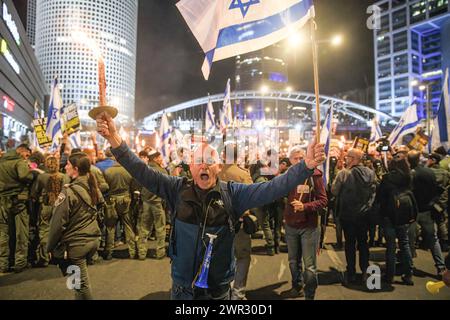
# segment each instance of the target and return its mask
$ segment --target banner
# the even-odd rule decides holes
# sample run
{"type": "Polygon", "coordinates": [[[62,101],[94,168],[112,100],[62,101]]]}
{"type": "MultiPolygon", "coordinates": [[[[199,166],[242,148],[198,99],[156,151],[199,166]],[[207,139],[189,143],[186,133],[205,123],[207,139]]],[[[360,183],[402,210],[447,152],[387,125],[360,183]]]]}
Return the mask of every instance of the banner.
{"type": "Polygon", "coordinates": [[[64,114],[63,112],[62,116],[64,125],[64,132],[67,132],[68,135],[71,135],[72,133],[80,131],[80,119],[78,114],[78,110],[76,104],[71,104],[63,109],[64,114]]]}
{"type": "Polygon", "coordinates": [[[52,140],[46,135],[47,122],[47,118],[44,118],[40,119],[34,119],[33,121],[33,125],[35,133],[36,138],[39,145],[42,148],[49,146],[52,144],[52,140]]]}
{"type": "Polygon", "coordinates": [[[423,130],[418,130],[418,131],[414,137],[411,141],[407,146],[411,149],[414,149],[418,151],[422,152],[428,144],[429,142],[429,138],[425,133],[423,130]]]}
{"type": "Polygon", "coordinates": [[[370,143],[369,140],[363,138],[357,137],[355,140],[353,147],[356,149],[362,150],[365,154],[366,153],[368,152],[369,144],[370,143]]]}

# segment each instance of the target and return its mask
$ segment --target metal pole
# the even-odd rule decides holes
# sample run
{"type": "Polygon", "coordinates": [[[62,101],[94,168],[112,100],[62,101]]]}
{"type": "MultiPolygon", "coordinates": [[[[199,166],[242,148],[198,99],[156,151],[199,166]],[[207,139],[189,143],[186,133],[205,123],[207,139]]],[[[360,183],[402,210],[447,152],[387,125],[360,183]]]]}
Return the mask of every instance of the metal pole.
{"type": "Polygon", "coordinates": [[[426,114],[427,118],[426,122],[427,132],[428,137],[432,136],[431,135],[431,99],[430,94],[431,96],[431,91],[430,87],[431,85],[429,82],[426,86],[427,102],[426,114]]]}
{"type": "Polygon", "coordinates": [[[319,83],[319,79],[318,56],[318,46],[316,40],[316,30],[317,26],[314,19],[311,19],[311,34],[312,50],[313,56],[314,78],[314,82],[316,101],[316,139],[317,143],[320,143],[320,131],[321,127],[320,114],[320,102],[319,83]]]}

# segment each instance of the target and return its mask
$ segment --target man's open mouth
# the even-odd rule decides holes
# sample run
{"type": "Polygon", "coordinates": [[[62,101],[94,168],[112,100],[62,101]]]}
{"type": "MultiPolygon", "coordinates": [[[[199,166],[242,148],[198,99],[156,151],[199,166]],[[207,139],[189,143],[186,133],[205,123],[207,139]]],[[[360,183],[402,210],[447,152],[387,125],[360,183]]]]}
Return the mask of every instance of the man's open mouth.
{"type": "Polygon", "coordinates": [[[205,173],[202,173],[200,176],[201,180],[206,181],[210,180],[209,179],[209,174],[205,173]]]}

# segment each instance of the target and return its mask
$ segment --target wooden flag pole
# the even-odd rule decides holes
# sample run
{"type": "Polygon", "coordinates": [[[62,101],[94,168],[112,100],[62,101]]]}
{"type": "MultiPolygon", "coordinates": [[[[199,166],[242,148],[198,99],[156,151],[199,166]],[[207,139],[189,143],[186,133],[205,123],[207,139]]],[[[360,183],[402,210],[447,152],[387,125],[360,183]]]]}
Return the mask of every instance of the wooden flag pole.
{"type": "Polygon", "coordinates": [[[319,84],[319,80],[318,57],[318,46],[316,40],[316,32],[317,26],[315,20],[311,19],[310,21],[311,25],[311,36],[312,48],[313,58],[314,78],[314,82],[316,101],[316,139],[317,143],[320,143],[320,131],[321,127],[320,110],[320,101],[319,84]]]}

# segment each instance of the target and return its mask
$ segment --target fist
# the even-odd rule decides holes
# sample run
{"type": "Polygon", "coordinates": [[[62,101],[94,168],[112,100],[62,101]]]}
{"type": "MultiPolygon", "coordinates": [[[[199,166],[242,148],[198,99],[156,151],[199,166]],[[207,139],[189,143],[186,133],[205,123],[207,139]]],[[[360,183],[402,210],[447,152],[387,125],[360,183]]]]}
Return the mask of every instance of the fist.
{"type": "Polygon", "coordinates": [[[102,112],[97,116],[96,120],[97,128],[97,132],[104,138],[109,141],[110,139],[114,137],[114,135],[117,135],[117,132],[115,124],[112,118],[108,113],[104,112],[102,112]]]}
{"type": "Polygon", "coordinates": [[[325,152],[325,148],[324,144],[317,143],[316,139],[314,139],[309,145],[307,151],[306,157],[305,158],[305,162],[307,167],[312,170],[321,165],[325,162],[326,158],[325,152]]]}

